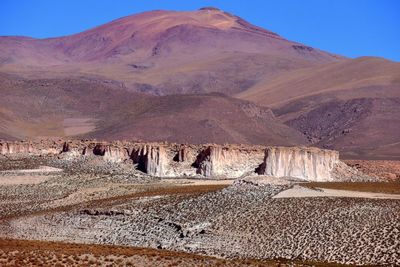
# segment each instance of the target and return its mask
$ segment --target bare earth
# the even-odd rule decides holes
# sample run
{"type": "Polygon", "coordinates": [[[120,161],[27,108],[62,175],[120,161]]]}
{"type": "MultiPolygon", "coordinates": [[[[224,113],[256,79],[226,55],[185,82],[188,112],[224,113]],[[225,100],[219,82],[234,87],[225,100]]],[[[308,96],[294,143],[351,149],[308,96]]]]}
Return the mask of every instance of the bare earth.
{"type": "Polygon", "coordinates": [[[38,184],[43,182],[53,177],[46,175],[41,175],[42,172],[46,174],[56,172],[61,172],[62,169],[46,166],[40,166],[36,169],[20,169],[4,171],[0,171],[0,185],[15,185],[34,184],[38,184]]]}
{"type": "Polygon", "coordinates": [[[400,160],[392,160],[394,161],[386,160],[346,160],[345,162],[349,165],[358,169],[367,174],[371,175],[385,179],[389,181],[396,181],[396,180],[400,181],[400,160]]]}
{"type": "Polygon", "coordinates": [[[51,178],[52,177],[36,175],[26,175],[20,176],[22,175],[18,175],[16,176],[0,177],[0,185],[15,185],[34,184],[38,184],[43,182],[51,178]]]}
{"type": "Polygon", "coordinates": [[[95,122],[93,119],[89,118],[65,118],[63,122],[65,136],[71,136],[83,134],[88,133],[94,130],[96,126],[95,127],[95,122]]]}
{"type": "MultiPolygon", "coordinates": [[[[164,267],[179,266],[191,267],[200,266],[222,266],[231,267],[240,266],[269,267],[278,266],[283,267],[290,266],[294,267],[301,266],[330,266],[330,264],[319,264],[315,262],[288,262],[284,260],[269,261],[253,260],[229,260],[212,257],[172,251],[147,248],[137,248],[117,246],[110,246],[79,244],[72,244],[60,242],[32,241],[20,240],[0,239],[0,265],[3,266],[128,266],[147,267],[160,266],[164,267]]],[[[341,266],[336,264],[334,266],[341,266]]]]}
{"type": "Polygon", "coordinates": [[[340,197],[361,198],[384,199],[400,199],[400,194],[389,194],[369,192],[365,192],[345,190],[341,190],[321,188],[309,188],[296,185],[292,188],[281,192],[272,198],[293,198],[316,197],[340,197]]]}
{"type": "Polygon", "coordinates": [[[19,175],[28,180],[37,175],[47,179],[41,183],[0,185],[0,266],[54,266],[58,264],[72,266],[108,265],[123,266],[317,266],[348,264],[378,265],[383,264],[400,265],[398,254],[400,247],[400,201],[394,183],[304,183],[300,186],[290,180],[259,176],[241,180],[162,179],[151,177],[134,169],[92,158],[81,161],[67,161],[54,157],[33,157],[26,158],[0,158],[2,179],[19,175]]]}

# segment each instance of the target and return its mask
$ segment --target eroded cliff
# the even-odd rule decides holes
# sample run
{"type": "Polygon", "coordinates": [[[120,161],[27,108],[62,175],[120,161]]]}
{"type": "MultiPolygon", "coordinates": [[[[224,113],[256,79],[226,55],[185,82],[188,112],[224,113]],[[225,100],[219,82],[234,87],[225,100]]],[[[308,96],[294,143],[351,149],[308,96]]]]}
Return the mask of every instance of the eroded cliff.
{"type": "Polygon", "coordinates": [[[351,173],[350,169],[339,160],[339,153],[335,151],[309,147],[274,147],[239,145],[218,145],[214,144],[194,145],[161,143],[113,142],[101,142],[90,140],[84,140],[64,141],[53,141],[32,142],[28,141],[10,142],[0,142],[0,154],[8,156],[55,155],[66,160],[77,159],[87,157],[96,157],[102,160],[115,163],[127,164],[151,176],[164,177],[197,177],[220,178],[236,178],[256,174],[277,177],[288,177],[311,181],[325,181],[346,180],[346,172],[351,173]]]}
{"type": "Polygon", "coordinates": [[[339,163],[339,153],[336,151],[313,148],[289,147],[268,147],[265,151],[264,161],[257,171],[258,174],[261,174],[276,177],[291,177],[303,179],[311,181],[331,181],[335,179],[332,175],[332,172],[339,163]]]}

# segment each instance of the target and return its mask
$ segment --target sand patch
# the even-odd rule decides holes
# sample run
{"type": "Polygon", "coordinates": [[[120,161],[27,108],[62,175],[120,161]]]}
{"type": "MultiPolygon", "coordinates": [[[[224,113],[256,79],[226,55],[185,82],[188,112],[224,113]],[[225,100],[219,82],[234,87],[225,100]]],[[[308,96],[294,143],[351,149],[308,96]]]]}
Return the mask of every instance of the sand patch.
{"type": "Polygon", "coordinates": [[[400,194],[388,194],[384,193],[364,192],[345,190],[318,188],[313,189],[304,187],[296,185],[291,188],[283,191],[274,196],[273,198],[293,198],[316,197],[341,197],[362,198],[385,199],[400,199],[400,194]]]}
{"type": "Polygon", "coordinates": [[[84,188],[72,193],[69,195],[63,198],[52,201],[52,202],[47,206],[51,208],[60,206],[71,205],[91,200],[96,198],[96,194],[98,195],[103,192],[103,193],[108,191],[112,189],[112,185],[105,185],[107,186],[92,188],[84,188]]]}
{"type": "Polygon", "coordinates": [[[9,185],[15,185],[34,184],[38,184],[43,182],[53,177],[49,176],[37,175],[11,175],[9,176],[0,176],[0,186],[9,185]]]}
{"type": "Polygon", "coordinates": [[[95,128],[95,121],[91,118],[65,118],[63,122],[64,132],[66,136],[71,136],[75,135],[84,134],[93,131],[95,128]]]}
{"type": "Polygon", "coordinates": [[[0,173],[37,173],[45,173],[58,172],[62,172],[63,170],[61,169],[48,166],[40,166],[36,169],[21,169],[13,170],[1,171],[0,173]]]}
{"type": "Polygon", "coordinates": [[[44,175],[43,174],[62,172],[64,170],[48,166],[40,166],[36,169],[21,169],[1,171],[0,174],[0,186],[5,185],[15,185],[34,184],[38,184],[43,182],[53,177],[54,176],[44,175]]]}
{"type": "Polygon", "coordinates": [[[182,178],[183,179],[177,178],[179,179],[169,178],[165,178],[164,177],[163,182],[171,183],[179,185],[229,185],[233,184],[235,180],[233,179],[223,179],[219,180],[205,179],[195,179],[197,178],[192,179],[188,179],[182,178]]]}

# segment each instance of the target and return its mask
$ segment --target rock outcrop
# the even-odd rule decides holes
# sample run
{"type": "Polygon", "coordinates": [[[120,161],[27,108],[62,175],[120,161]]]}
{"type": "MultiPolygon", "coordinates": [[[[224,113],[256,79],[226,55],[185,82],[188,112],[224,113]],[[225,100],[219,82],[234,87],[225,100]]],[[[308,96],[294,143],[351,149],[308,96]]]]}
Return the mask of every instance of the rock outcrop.
{"type": "Polygon", "coordinates": [[[43,141],[39,142],[19,141],[13,142],[0,142],[0,155],[40,155],[55,154],[59,154],[64,149],[55,141],[43,141]]]}
{"type": "Polygon", "coordinates": [[[98,142],[94,140],[55,141],[31,142],[24,141],[16,142],[0,142],[0,154],[5,155],[45,155],[58,154],[66,160],[78,160],[82,157],[96,157],[105,161],[120,164],[128,164],[141,171],[151,176],[162,177],[183,177],[236,178],[252,175],[260,175],[276,177],[288,177],[311,181],[327,181],[346,180],[347,174],[351,174],[351,180],[357,179],[357,171],[350,168],[339,160],[339,153],[335,151],[309,147],[273,147],[242,145],[219,145],[213,144],[195,145],[162,143],[108,142],[98,142]]]}
{"type": "Polygon", "coordinates": [[[121,162],[129,158],[129,151],[125,148],[112,145],[102,144],[98,144],[92,150],[94,155],[96,155],[103,156],[104,160],[111,162],[121,162]]]}
{"type": "Polygon", "coordinates": [[[207,177],[222,177],[227,176],[236,178],[245,175],[249,173],[253,173],[262,161],[264,153],[262,148],[258,147],[248,147],[222,146],[214,145],[206,148],[199,154],[194,165],[197,169],[197,173],[207,177]]]}
{"type": "Polygon", "coordinates": [[[332,177],[331,174],[334,168],[339,162],[339,153],[336,151],[313,148],[291,147],[270,147],[265,150],[265,155],[263,163],[257,171],[258,174],[267,175],[275,177],[290,177],[302,179],[310,181],[332,181],[332,177]]]}
{"type": "Polygon", "coordinates": [[[151,145],[147,145],[137,147],[133,149],[131,153],[131,157],[133,161],[133,163],[138,164],[138,169],[150,175],[155,176],[165,176],[165,172],[167,160],[165,149],[163,146],[151,145]]]}

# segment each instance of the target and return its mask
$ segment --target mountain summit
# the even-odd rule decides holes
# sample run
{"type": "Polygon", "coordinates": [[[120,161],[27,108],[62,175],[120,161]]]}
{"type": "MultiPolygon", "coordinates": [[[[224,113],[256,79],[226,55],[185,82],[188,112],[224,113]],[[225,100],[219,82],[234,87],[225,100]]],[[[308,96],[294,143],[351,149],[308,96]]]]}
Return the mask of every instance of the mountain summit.
{"type": "Polygon", "coordinates": [[[253,25],[238,17],[214,8],[205,8],[200,10],[183,12],[173,11],[151,11],[121,18],[95,28],[69,36],[45,39],[36,39],[24,37],[0,37],[0,71],[11,72],[28,76],[32,73],[39,72],[47,78],[76,76],[81,74],[121,81],[129,88],[138,91],[160,95],[181,93],[218,92],[229,94],[238,93],[247,89],[258,81],[260,76],[267,77],[289,70],[344,59],[338,56],[294,42],[289,41],[272,32],[253,25]]]}
{"type": "Polygon", "coordinates": [[[133,60],[142,60],[161,55],[165,56],[192,51],[207,53],[225,51],[262,53],[272,55],[289,55],[293,57],[319,61],[327,61],[336,60],[336,56],[296,43],[288,41],[272,32],[253,25],[238,17],[214,8],[204,8],[197,11],[180,12],[174,11],[152,11],[125,17],[81,33],[64,37],[44,39],[36,39],[20,37],[2,37],[1,42],[2,46],[1,63],[17,63],[22,60],[21,56],[30,54],[30,62],[34,65],[50,65],[55,63],[96,61],[118,57],[127,57],[133,60]]]}

